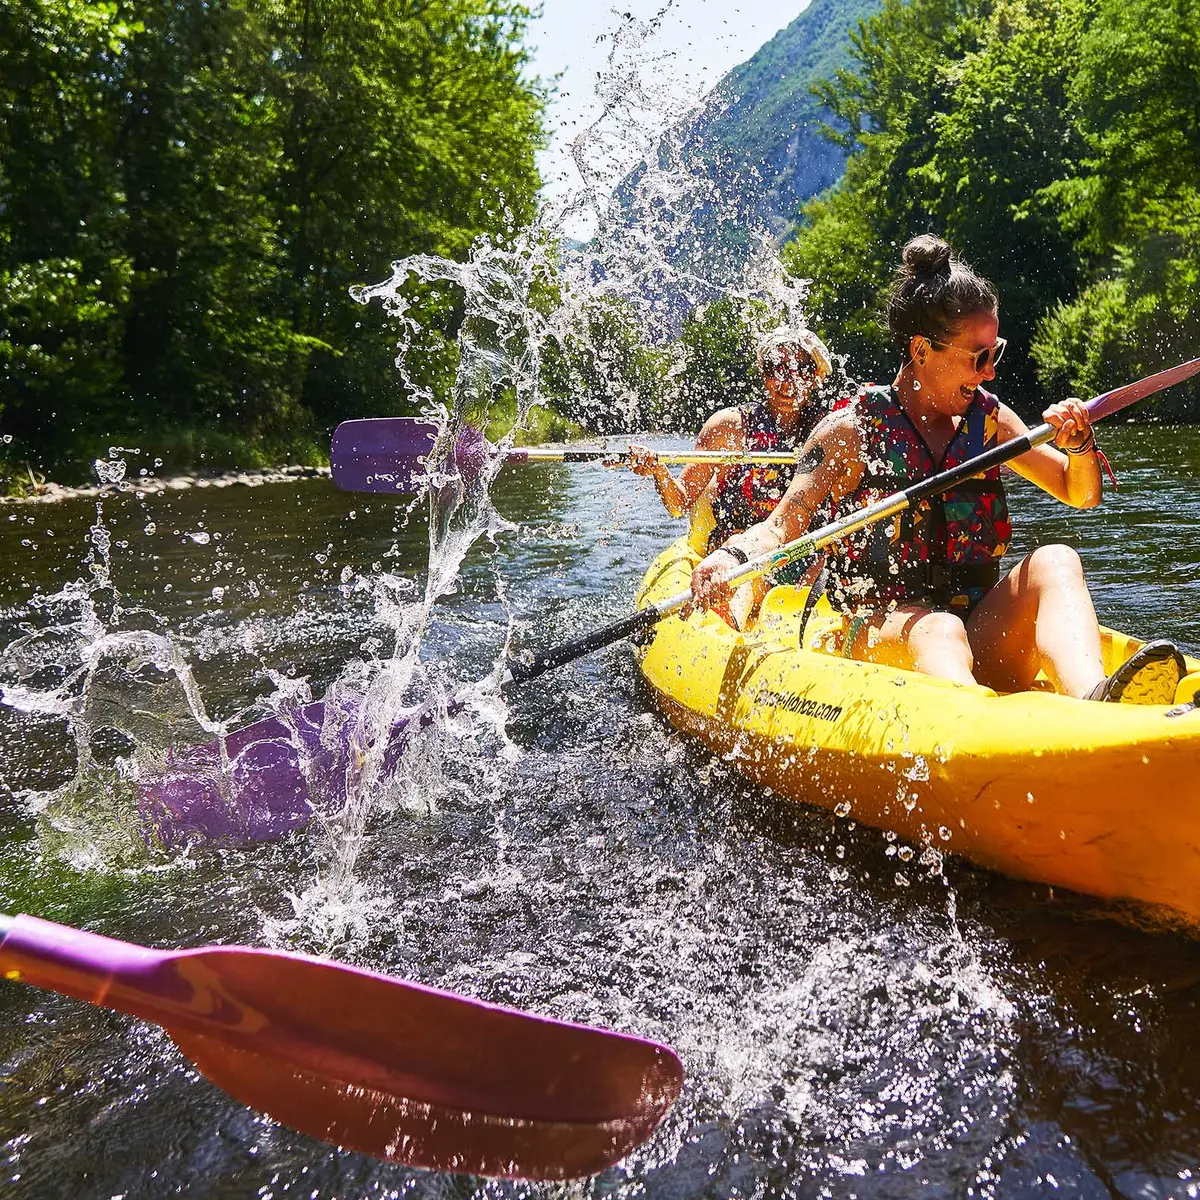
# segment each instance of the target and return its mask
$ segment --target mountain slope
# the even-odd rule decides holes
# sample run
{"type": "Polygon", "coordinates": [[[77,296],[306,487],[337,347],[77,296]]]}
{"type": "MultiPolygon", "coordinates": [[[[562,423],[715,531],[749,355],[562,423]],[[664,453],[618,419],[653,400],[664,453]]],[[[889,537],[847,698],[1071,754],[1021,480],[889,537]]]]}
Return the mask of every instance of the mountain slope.
{"type": "Polygon", "coordinates": [[[846,160],[844,150],[821,137],[820,124],[827,116],[818,99],[809,93],[811,85],[850,65],[850,32],[879,9],[881,0],[813,0],[809,7],[747,61],[730,72],[713,90],[688,142],[713,169],[714,180],[724,197],[747,216],[755,215],[766,227],[779,235],[794,221],[799,204],[833,184],[840,177],[846,160]]]}

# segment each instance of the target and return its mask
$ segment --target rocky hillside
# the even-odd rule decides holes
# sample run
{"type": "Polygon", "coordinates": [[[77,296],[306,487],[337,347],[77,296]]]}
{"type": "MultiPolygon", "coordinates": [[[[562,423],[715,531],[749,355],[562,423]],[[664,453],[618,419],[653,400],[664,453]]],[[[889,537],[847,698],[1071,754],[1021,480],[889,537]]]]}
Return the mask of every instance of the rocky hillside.
{"type": "Polygon", "coordinates": [[[825,114],[818,99],[810,93],[811,85],[850,65],[850,32],[879,9],[879,0],[813,0],[809,6],[750,59],[729,73],[711,93],[706,108],[688,140],[712,166],[714,178],[726,200],[748,217],[753,215],[778,236],[794,221],[799,204],[838,180],[845,162],[844,151],[821,136],[820,126],[825,114]]]}

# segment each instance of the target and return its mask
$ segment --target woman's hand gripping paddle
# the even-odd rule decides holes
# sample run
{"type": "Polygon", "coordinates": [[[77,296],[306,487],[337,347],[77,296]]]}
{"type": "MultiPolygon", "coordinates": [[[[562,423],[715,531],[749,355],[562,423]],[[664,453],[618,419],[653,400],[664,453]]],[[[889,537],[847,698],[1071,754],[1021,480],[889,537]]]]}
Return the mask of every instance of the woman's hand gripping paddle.
{"type": "Polygon", "coordinates": [[[526,1014],[372,972],[286,952],[229,946],[172,951],[150,949],[26,916],[0,918],[0,974],[158,1023],[203,1074],[239,1101],[302,1133],[386,1160],[431,1169],[515,1178],[558,1180],[595,1174],[616,1162],[654,1132],[683,1085],[683,1069],[671,1049],[636,1037],[526,1014]]]}

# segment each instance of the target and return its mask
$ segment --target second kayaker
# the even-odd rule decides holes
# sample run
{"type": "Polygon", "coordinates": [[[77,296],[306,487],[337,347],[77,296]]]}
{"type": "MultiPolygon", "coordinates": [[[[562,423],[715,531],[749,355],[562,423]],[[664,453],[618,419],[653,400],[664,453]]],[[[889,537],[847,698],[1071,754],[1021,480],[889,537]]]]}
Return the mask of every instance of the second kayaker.
{"type": "MultiPolygon", "coordinates": [[[[1006,691],[1028,689],[1042,670],[1060,693],[1082,698],[1170,704],[1184,668],[1183,658],[1171,643],[1157,640],[1142,648],[1110,678],[1104,674],[1099,627],[1078,554],[1066,545],[1041,545],[1002,576],[1000,564],[1009,547],[1011,529],[999,467],[847,539],[839,551],[827,550],[830,602],[844,614],[843,650],[849,656],[1006,691]]],[[[890,293],[887,324],[906,357],[890,387],[866,387],[854,402],[822,419],[805,447],[804,464],[771,516],[713,548],[692,574],[693,592],[701,604],[711,607],[725,600],[725,577],[740,564],[802,535],[820,506],[833,502],[835,520],[1028,431],[1024,421],[981,385],[992,379],[1007,342],[998,336],[998,298],[990,283],[973,272],[941,238],[925,234],[908,242],[890,293]]],[[[1053,441],[1010,461],[1012,469],[1067,505],[1087,509],[1101,502],[1101,464],[1088,412],[1081,401],[1071,398],[1046,408],[1042,419],[1056,429],[1053,441]]]]}
{"type": "MultiPolygon", "coordinates": [[[[721,409],[708,418],[696,438],[695,449],[737,452],[794,452],[802,446],[829,408],[819,400],[820,385],[831,373],[831,359],[825,344],[810,329],[784,326],[765,334],[756,345],[756,361],[763,380],[763,396],[753,403],[721,409]]],[[[783,497],[795,468],[769,466],[689,464],[675,477],[652,449],[632,443],[630,465],[635,473],[652,478],[665,508],[673,517],[691,516],[703,495],[710,500],[714,524],[707,536],[707,548],[712,551],[736,534],[768,517],[783,497]]],[[[766,585],[747,586],[724,612],[734,624],[742,625],[766,585]]]]}

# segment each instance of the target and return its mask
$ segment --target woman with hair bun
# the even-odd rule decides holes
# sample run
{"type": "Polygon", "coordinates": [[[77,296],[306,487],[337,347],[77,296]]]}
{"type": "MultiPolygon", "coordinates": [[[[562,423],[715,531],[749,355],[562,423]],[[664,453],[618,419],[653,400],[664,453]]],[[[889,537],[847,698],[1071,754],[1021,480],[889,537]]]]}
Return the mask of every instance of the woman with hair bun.
{"type": "MultiPolygon", "coordinates": [[[[1078,554],[1067,545],[1041,545],[1002,575],[1001,562],[1010,545],[1011,529],[999,467],[988,473],[848,538],[838,549],[827,549],[829,601],[844,614],[843,652],[852,657],[909,669],[964,683],[978,682],[1003,691],[1027,689],[1041,669],[1060,693],[1082,698],[1169,704],[1184,669],[1182,655],[1167,641],[1151,642],[1108,678],[1104,674],[1099,627],[1078,554]]],[[[888,326],[904,357],[891,386],[867,385],[853,403],[824,417],[807,443],[803,466],[771,516],[717,547],[695,568],[691,587],[700,604],[712,607],[726,595],[725,577],[740,563],[803,535],[819,505],[832,501],[835,520],[1029,431],[1021,418],[982,386],[993,379],[1007,342],[999,336],[997,292],[938,237],[923,234],[907,243],[888,298],[888,326]]],[[[1056,429],[1053,441],[1010,461],[1012,469],[1067,505],[1087,509],[1101,502],[1101,465],[1088,413],[1081,400],[1069,398],[1046,409],[1042,418],[1056,429]]]]}

